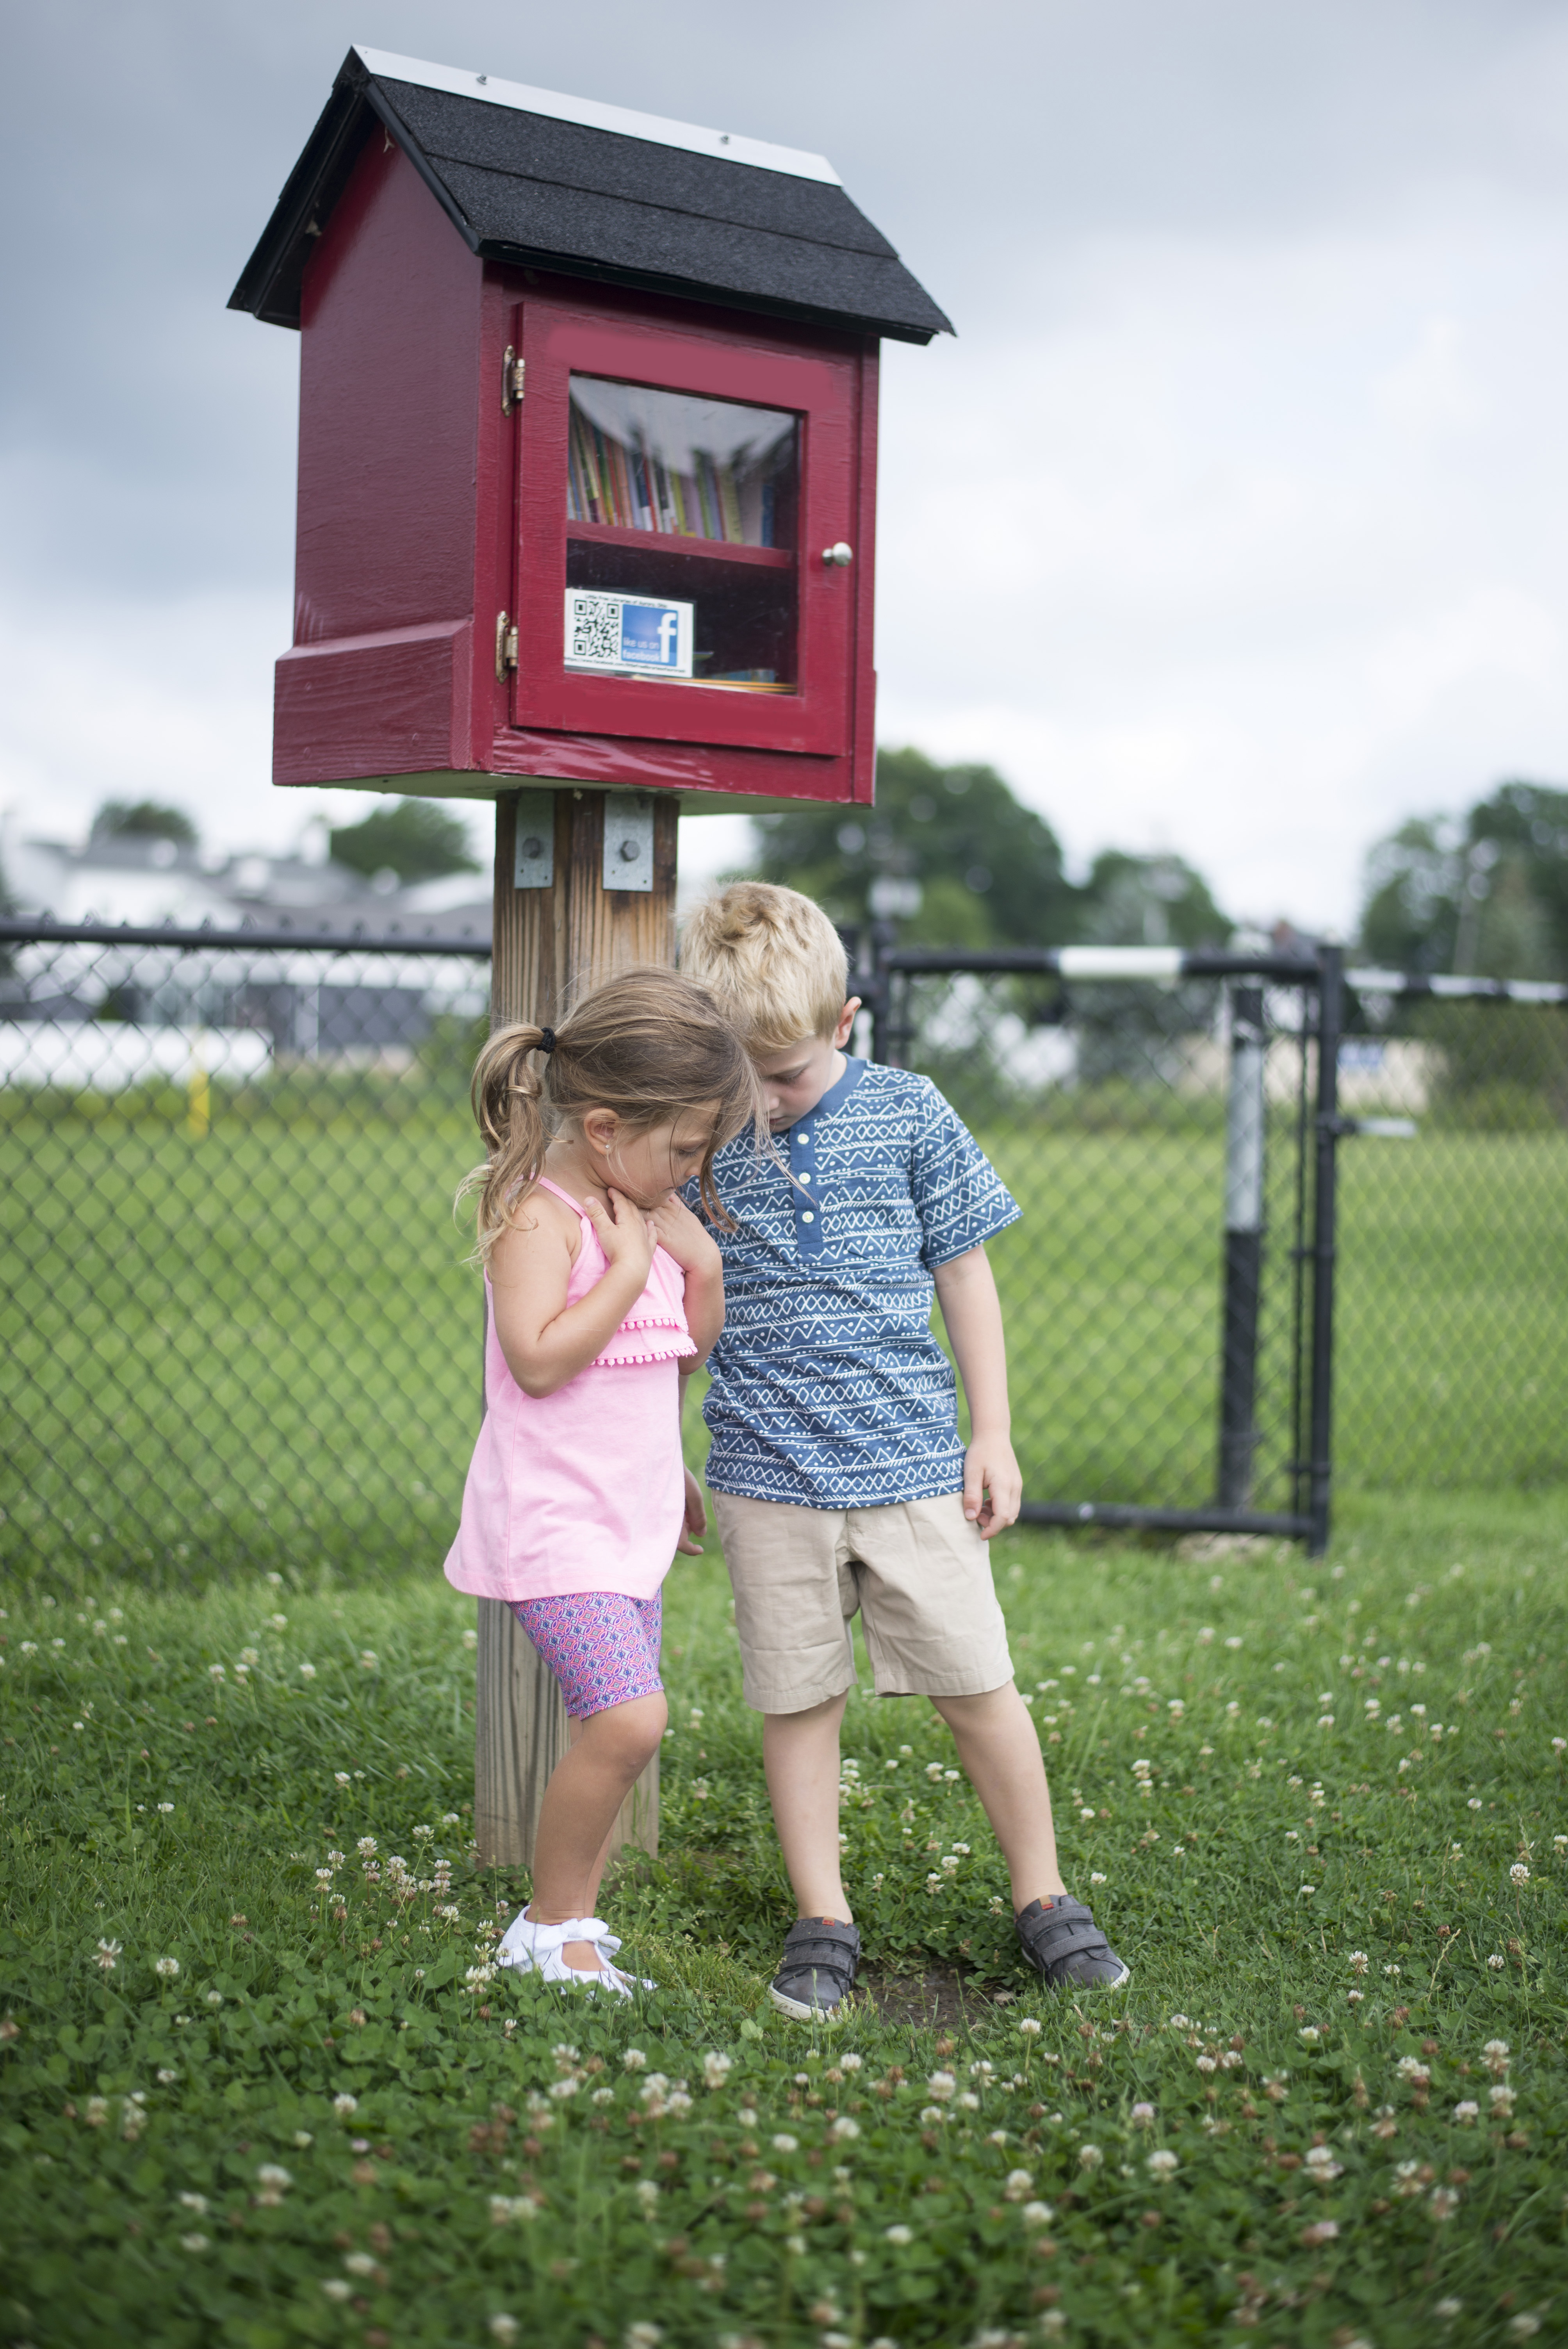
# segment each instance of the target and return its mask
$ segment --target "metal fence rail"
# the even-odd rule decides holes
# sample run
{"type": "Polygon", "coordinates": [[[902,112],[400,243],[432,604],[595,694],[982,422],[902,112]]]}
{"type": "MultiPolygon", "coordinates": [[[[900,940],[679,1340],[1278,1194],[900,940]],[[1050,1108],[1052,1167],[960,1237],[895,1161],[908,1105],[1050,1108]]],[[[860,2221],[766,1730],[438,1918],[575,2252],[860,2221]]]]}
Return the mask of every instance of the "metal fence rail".
{"type": "MultiPolygon", "coordinates": [[[[1568,988],[1339,970],[1339,960],[1082,948],[979,956],[911,949],[857,940],[878,1055],[928,1071],[969,1121],[1026,1210],[992,1248],[1008,1319],[1016,1439],[1035,1522],[1254,1530],[1326,1539],[1332,1458],[1338,1485],[1518,1485],[1563,1480],[1568,1465],[1568,988]]],[[[476,1154],[466,1087],[489,1008],[487,939],[27,926],[0,923],[0,1347],[5,1364],[0,1556],[13,1570],[191,1579],[242,1568],[336,1567],[348,1573],[429,1559],[449,1537],[477,1412],[477,1295],[451,1195],[476,1154]]]]}

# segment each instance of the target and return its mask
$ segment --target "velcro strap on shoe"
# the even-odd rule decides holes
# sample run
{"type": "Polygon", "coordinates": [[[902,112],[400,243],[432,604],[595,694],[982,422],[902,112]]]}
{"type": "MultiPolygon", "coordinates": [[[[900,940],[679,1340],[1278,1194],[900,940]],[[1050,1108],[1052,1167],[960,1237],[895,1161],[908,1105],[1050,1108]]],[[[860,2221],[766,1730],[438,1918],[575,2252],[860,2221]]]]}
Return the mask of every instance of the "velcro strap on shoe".
{"type": "Polygon", "coordinates": [[[1109,1944],[1088,1909],[1077,1902],[1070,1907],[1060,1904],[1032,1918],[1019,1927],[1020,1937],[1030,1955],[1047,1971],[1074,1956],[1088,1953],[1109,1955],[1109,1944]]]}
{"type": "Polygon", "coordinates": [[[799,1920],[787,1933],[778,1980],[782,1982],[811,1971],[829,1976],[842,1988],[848,1988],[854,1981],[860,1952],[860,1936],[853,1925],[841,1925],[825,1921],[799,1920]]]}

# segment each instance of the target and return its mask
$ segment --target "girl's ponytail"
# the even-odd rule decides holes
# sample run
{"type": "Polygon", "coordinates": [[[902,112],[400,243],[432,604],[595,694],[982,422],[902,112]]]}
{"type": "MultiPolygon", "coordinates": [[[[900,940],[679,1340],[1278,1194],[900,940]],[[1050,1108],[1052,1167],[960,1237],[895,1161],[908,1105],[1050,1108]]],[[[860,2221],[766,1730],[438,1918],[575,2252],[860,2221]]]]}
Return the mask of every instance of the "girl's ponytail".
{"type": "Polygon", "coordinates": [[[495,1030],[479,1053],[471,1083],[471,1105],[488,1153],[486,1164],[474,1172],[462,1187],[479,1189],[478,1224],[483,1250],[506,1225],[512,1210],[538,1182],[550,1139],[541,1077],[531,1063],[533,1054],[553,1050],[553,1032],[527,1023],[514,1023],[495,1030]]]}

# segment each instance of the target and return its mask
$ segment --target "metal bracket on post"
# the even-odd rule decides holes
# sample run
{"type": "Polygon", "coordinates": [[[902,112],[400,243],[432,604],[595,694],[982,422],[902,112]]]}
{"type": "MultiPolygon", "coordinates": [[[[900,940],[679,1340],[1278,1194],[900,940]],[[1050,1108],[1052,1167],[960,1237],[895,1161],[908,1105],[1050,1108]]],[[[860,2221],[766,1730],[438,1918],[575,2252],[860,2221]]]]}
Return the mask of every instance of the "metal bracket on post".
{"type": "Polygon", "coordinates": [[[1241,1510],[1250,1506],[1253,1456],[1259,1437],[1255,1421],[1257,1360],[1264,1222],[1265,1061],[1266,1045],[1263,990],[1256,984],[1236,984],[1230,989],[1231,1062],[1227,1106],[1225,1174],[1225,1242],[1222,1380],[1216,1501],[1220,1507],[1241,1510]]]}
{"type": "Polygon", "coordinates": [[[551,887],[554,878],[554,818],[555,794],[552,792],[529,790],[516,792],[513,885],[519,889],[551,887]]]}
{"type": "Polygon", "coordinates": [[[648,793],[614,793],[605,795],[603,865],[603,887],[606,890],[652,892],[654,885],[654,801],[648,793]]]}

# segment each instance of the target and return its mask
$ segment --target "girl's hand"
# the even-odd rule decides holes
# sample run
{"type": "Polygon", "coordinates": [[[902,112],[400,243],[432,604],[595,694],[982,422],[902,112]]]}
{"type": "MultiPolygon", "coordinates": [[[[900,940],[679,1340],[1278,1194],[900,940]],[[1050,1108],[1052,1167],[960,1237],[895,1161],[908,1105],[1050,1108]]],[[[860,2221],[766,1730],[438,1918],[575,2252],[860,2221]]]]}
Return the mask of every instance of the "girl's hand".
{"type": "Polygon", "coordinates": [[[701,1485],[690,1468],[685,1471],[685,1507],[682,1537],[677,1544],[677,1555],[704,1556],[700,1537],[707,1531],[707,1518],[701,1485]]]}
{"type": "Polygon", "coordinates": [[[647,1284],[658,1236],[652,1221],[634,1202],[613,1187],[608,1191],[608,1210],[590,1195],[583,1203],[612,1271],[623,1270],[636,1276],[639,1292],[647,1284]]]}
{"type": "Polygon", "coordinates": [[[711,1275],[722,1269],[718,1247],[705,1226],[672,1190],[653,1211],[652,1221],[658,1243],[687,1274],[711,1275]]]}

